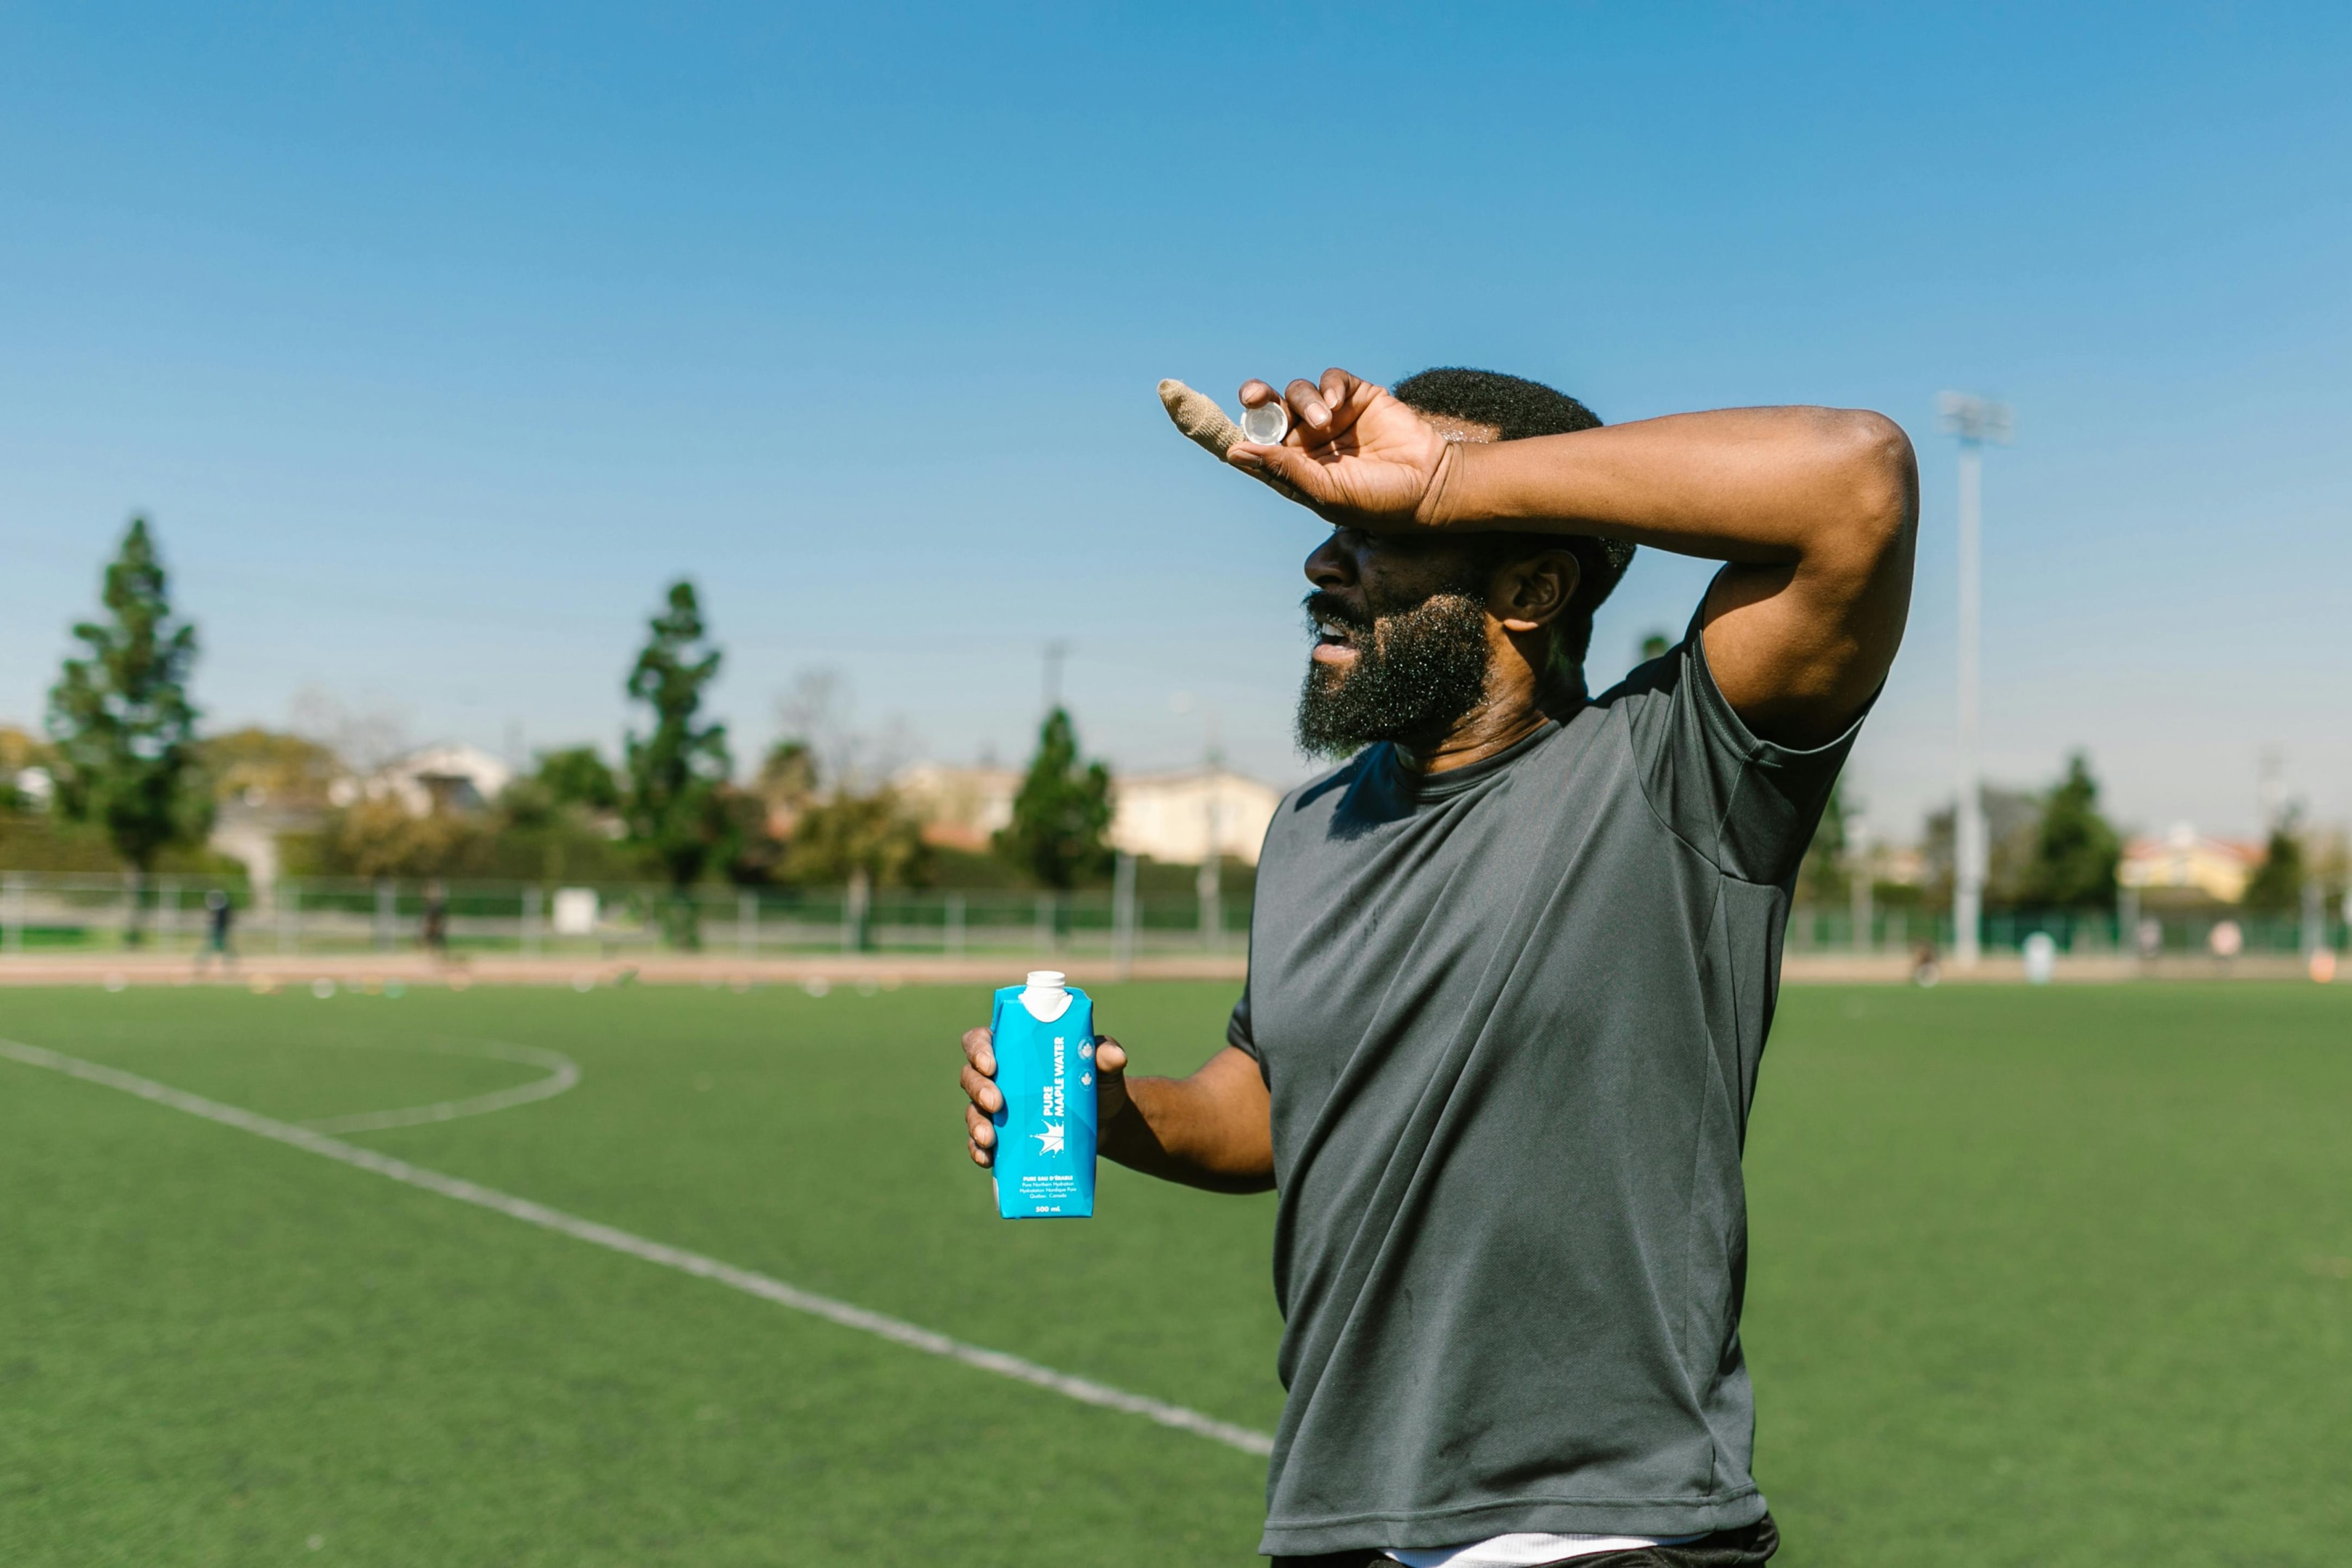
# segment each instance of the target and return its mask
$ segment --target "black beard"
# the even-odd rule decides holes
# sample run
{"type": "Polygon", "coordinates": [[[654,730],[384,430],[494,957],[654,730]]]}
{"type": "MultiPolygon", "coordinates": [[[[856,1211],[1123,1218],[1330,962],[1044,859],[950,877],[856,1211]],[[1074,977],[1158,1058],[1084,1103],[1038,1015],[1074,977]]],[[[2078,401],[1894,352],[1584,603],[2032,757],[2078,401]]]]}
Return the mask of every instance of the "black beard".
{"type": "Polygon", "coordinates": [[[1412,606],[1366,618],[1327,593],[1309,595],[1307,603],[1312,625],[1345,627],[1357,652],[1346,665],[1311,661],[1301,690],[1297,720],[1297,742],[1307,752],[1342,758],[1378,740],[1434,742],[1483,698],[1490,656],[1482,596],[1461,591],[1439,591],[1412,606]]]}

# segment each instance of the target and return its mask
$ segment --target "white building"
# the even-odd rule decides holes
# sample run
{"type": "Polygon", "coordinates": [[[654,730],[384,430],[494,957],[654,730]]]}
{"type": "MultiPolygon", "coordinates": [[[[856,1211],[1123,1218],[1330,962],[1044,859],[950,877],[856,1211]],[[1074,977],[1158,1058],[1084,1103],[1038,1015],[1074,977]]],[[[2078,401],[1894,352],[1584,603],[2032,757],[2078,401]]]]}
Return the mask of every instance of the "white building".
{"type": "Polygon", "coordinates": [[[1114,820],[1108,837],[1117,848],[1163,862],[1199,864],[1212,853],[1255,865],[1265,836],[1282,797],[1281,791],[1219,765],[1174,772],[1129,776],[1117,781],[1114,820]]]}
{"type": "MultiPolygon", "coordinates": [[[[1198,865],[1210,850],[1254,865],[1282,792],[1221,766],[1118,777],[1114,785],[1114,818],[1108,837],[1116,848],[1163,862],[1198,865]]],[[[993,834],[1009,824],[1022,774],[1008,769],[952,767],[924,762],[900,771],[892,783],[926,826],[926,837],[934,843],[971,851],[985,850],[993,834]]]]}
{"type": "Polygon", "coordinates": [[[330,790],[331,802],[345,807],[361,800],[395,800],[412,816],[422,816],[439,811],[467,812],[486,809],[512,781],[512,770],[498,758],[474,746],[457,743],[427,747],[405,755],[366,777],[338,779],[330,790]]]}

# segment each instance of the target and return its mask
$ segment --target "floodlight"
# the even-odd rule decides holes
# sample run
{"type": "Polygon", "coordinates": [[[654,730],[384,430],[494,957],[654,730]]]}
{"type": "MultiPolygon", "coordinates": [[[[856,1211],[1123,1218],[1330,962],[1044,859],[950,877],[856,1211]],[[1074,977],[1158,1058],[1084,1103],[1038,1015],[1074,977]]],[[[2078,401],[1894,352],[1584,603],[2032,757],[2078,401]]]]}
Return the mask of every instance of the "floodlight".
{"type": "Polygon", "coordinates": [[[1939,428],[1967,443],[2011,444],[2014,429],[2013,410],[2010,405],[1972,394],[1947,390],[1938,395],[1939,428]]]}

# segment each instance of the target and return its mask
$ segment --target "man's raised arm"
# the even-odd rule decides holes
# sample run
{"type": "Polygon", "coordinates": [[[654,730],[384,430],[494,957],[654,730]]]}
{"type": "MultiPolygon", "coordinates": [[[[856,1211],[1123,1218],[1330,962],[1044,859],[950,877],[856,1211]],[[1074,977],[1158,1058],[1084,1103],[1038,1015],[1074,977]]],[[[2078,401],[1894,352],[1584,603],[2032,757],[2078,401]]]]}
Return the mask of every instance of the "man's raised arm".
{"type": "MultiPolygon", "coordinates": [[[[1096,1059],[1099,1154],[1148,1174],[1213,1191],[1253,1194],[1273,1187],[1270,1097],[1255,1059],[1228,1045],[1189,1078],[1127,1078],[1125,1049],[1107,1036],[1097,1038],[1096,1059]]],[[[991,1119],[1004,1101],[993,1081],[995,1068],[991,1030],[975,1027],[961,1039],[967,1061],[962,1073],[970,1156],[977,1165],[992,1164],[996,1133],[991,1119]]]]}
{"type": "MultiPolygon", "coordinates": [[[[1301,493],[1328,521],[1371,531],[1547,531],[1596,535],[1725,562],[1703,610],[1707,663],[1726,697],[1758,735],[1798,747],[1824,742],[1844,729],[1879,686],[1899,644],[1907,612],[1917,507],[1916,466],[1908,438],[1890,419],[1870,412],[1804,407],[1721,410],[1492,444],[1451,441],[1382,388],[1335,369],[1318,384],[1294,380],[1286,390],[1293,427],[1281,447],[1234,444],[1226,461],[1301,493]]],[[[1272,385],[1253,380],[1241,392],[1245,406],[1275,400],[1272,385]]]]}

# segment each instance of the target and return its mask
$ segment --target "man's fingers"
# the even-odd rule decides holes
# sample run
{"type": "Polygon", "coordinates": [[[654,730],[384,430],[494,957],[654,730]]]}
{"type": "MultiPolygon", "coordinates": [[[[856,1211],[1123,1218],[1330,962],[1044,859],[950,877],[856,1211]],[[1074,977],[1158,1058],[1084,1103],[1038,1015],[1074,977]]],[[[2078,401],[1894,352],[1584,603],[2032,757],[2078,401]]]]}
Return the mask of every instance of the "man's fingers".
{"type": "Polygon", "coordinates": [[[1227,452],[1226,461],[1309,508],[1318,508],[1328,500],[1328,479],[1320,465],[1307,458],[1300,448],[1289,445],[1269,446],[1238,443],[1227,452]]]}
{"type": "Polygon", "coordinates": [[[1332,417],[1331,406],[1326,403],[1321,389],[1302,378],[1292,381],[1286,389],[1286,396],[1296,423],[1319,434],[1329,429],[1332,417]]]}
{"type": "Polygon", "coordinates": [[[1289,406],[1294,439],[1303,431],[1326,437],[1351,423],[1381,389],[1339,367],[1329,367],[1317,383],[1301,378],[1292,380],[1283,393],[1277,395],[1270,383],[1256,377],[1242,383],[1239,397],[1245,410],[1281,399],[1289,406]]]}
{"type": "Polygon", "coordinates": [[[1324,373],[1320,391],[1331,412],[1330,433],[1334,435],[1352,427],[1383,394],[1385,389],[1339,367],[1331,367],[1324,373]]]}
{"type": "Polygon", "coordinates": [[[995,1065],[992,1054],[992,1032],[986,1027],[978,1027],[966,1032],[961,1038],[961,1044],[969,1063],[985,1076],[992,1077],[995,1065]]]}
{"type": "Polygon", "coordinates": [[[1269,454],[1278,456],[1294,450],[1287,447],[1265,447],[1237,442],[1225,452],[1224,460],[1296,502],[1313,510],[1319,507],[1318,500],[1269,466],[1265,459],[1269,454]]]}
{"type": "Polygon", "coordinates": [[[994,1068],[992,1031],[982,1026],[966,1031],[961,1042],[967,1059],[959,1078],[969,1102],[965,1108],[968,1153],[974,1163],[984,1168],[992,1165],[995,1131],[991,1118],[1005,1102],[992,1080],[994,1068]]]}
{"type": "Polygon", "coordinates": [[[1098,1111],[1106,1123],[1124,1113],[1130,1102],[1124,1080],[1123,1070],[1127,1063],[1127,1054],[1115,1039],[1098,1035],[1096,1038],[1094,1060],[1096,1068],[1098,1111]]]}

